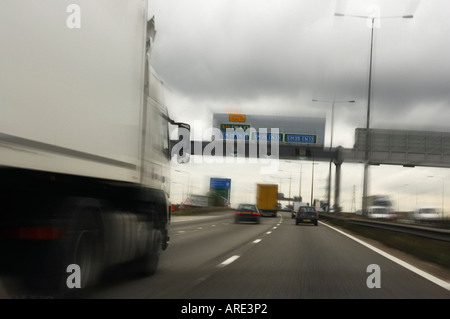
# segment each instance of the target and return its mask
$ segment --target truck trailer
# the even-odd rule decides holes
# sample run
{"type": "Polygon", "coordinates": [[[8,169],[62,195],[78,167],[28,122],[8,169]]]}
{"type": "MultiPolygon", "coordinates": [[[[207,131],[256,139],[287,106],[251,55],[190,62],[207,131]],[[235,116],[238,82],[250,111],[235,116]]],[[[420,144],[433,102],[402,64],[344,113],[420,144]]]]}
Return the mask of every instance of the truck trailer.
{"type": "Polygon", "coordinates": [[[161,252],[168,248],[170,217],[170,165],[172,160],[188,161],[189,125],[176,122],[170,117],[164,98],[164,85],[149,61],[156,32],[154,18],[149,19],[147,0],[110,1],[106,0],[72,1],[53,0],[39,1],[2,0],[0,4],[0,37],[3,41],[0,56],[0,192],[0,281],[14,283],[13,287],[25,287],[31,291],[67,293],[95,285],[106,270],[118,265],[129,265],[137,274],[150,275],[156,272],[161,252]],[[171,141],[171,130],[188,131],[171,141]],[[177,147],[176,157],[171,153],[177,147]]]}
{"type": "Polygon", "coordinates": [[[266,216],[267,215],[276,217],[278,210],[278,184],[257,184],[257,206],[262,216],[266,216]]]}

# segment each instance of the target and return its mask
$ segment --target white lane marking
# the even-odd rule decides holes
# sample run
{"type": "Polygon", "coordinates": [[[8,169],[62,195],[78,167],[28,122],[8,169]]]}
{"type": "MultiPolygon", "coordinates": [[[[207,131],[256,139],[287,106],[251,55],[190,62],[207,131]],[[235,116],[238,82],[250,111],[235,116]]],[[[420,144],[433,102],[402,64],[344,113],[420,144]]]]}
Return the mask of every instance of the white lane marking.
{"type": "Polygon", "coordinates": [[[450,291],[450,283],[449,283],[434,276],[406,262],[379,249],[359,239],[340,230],[324,223],[320,223],[338,232],[359,243],[365,246],[383,256],[387,258],[409,270],[440,286],[445,289],[450,291]]]}
{"type": "Polygon", "coordinates": [[[223,267],[228,265],[230,264],[239,258],[241,256],[235,255],[231,257],[224,261],[220,264],[219,263],[219,267],[223,267]]]}
{"type": "MultiPolygon", "coordinates": [[[[228,265],[232,263],[237,260],[240,256],[239,255],[235,255],[227,259],[218,265],[218,267],[223,267],[228,265]]],[[[254,243],[258,243],[262,241],[262,239],[257,239],[252,242],[254,243]]],[[[271,234],[272,232],[273,231],[269,231],[265,233],[267,234],[271,234]]],[[[277,229],[277,227],[273,227],[273,229],[277,229]]]]}

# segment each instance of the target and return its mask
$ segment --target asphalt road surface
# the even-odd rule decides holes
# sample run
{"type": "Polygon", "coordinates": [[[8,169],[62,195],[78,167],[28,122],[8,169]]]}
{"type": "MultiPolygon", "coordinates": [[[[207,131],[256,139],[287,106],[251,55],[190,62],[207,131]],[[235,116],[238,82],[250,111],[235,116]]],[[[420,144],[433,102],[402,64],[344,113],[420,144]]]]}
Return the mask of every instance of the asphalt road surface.
{"type": "Polygon", "coordinates": [[[104,282],[95,289],[84,295],[83,298],[144,299],[258,299],[338,298],[351,299],[381,298],[385,299],[398,298],[430,299],[450,298],[450,287],[448,283],[427,278],[427,274],[418,273],[388,258],[321,222],[316,226],[309,224],[295,225],[295,221],[287,212],[280,212],[277,218],[261,218],[261,224],[242,223],[234,224],[231,212],[221,212],[209,217],[174,218],[171,228],[171,242],[168,249],[162,255],[157,273],[151,277],[137,278],[127,273],[125,268],[107,277],[104,282]]]}

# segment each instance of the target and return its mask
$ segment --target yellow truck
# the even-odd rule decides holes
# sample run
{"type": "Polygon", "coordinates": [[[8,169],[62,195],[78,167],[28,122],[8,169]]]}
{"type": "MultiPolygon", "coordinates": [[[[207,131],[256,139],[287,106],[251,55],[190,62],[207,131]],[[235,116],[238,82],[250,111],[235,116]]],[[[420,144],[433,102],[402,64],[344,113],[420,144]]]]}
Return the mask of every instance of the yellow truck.
{"type": "Polygon", "coordinates": [[[278,204],[278,184],[257,184],[257,206],[260,212],[261,216],[265,216],[267,215],[276,217],[278,208],[277,204],[278,204]]]}

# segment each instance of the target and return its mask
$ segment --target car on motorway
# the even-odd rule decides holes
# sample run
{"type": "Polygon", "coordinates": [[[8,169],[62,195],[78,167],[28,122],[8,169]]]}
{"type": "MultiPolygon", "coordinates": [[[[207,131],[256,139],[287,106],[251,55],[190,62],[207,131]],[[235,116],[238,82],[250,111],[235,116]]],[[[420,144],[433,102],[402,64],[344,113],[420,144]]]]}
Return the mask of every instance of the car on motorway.
{"type": "Polygon", "coordinates": [[[293,207],[293,209],[291,213],[291,217],[292,219],[295,218],[298,211],[300,207],[309,206],[309,204],[304,202],[295,201],[293,207]]]}
{"type": "Polygon", "coordinates": [[[393,210],[388,207],[382,206],[370,206],[368,209],[367,217],[377,219],[396,219],[397,215],[393,210]]]}
{"type": "Polygon", "coordinates": [[[291,214],[292,219],[293,218],[295,218],[295,211],[293,205],[287,205],[280,210],[278,211],[286,212],[290,214],[291,214]]]}
{"type": "Polygon", "coordinates": [[[427,222],[436,221],[440,219],[439,213],[437,212],[436,208],[429,206],[422,206],[424,207],[419,207],[414,210],[412,214],[412,219],[417,222],[427,222]]]}
{"type": "Polygon", "coordinates": [[[289,212],[293,211],[294,207],[293,209],[293,205],[288,205],[284,206],[281,210],[282,211],[289,212]]]}
{"type": "Polygon", "coordinates": [[[244,204],[239,204],[237,208],[234,213],[235,219],[234,218],[235,223],[239,223],[243,221],[248,222],[254,222],[258,224],[260,223],[260,217],[261,215],[256,205],[252,204],[248,204],[242,203],[244,204]]]}
{"type": "Polygon", "coordinates": [[[318,214],[315,208],[311,206],[301,206],[303,207],[299,207],[298,211],[297,211],[295,219],[296,219],[296,226],[300,223],[311,223],[315,225],[316,227],[318,224],[318,214]]]}

